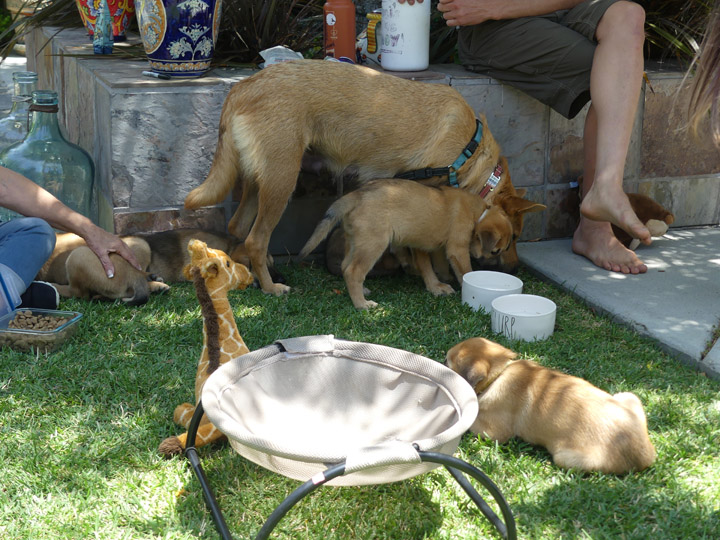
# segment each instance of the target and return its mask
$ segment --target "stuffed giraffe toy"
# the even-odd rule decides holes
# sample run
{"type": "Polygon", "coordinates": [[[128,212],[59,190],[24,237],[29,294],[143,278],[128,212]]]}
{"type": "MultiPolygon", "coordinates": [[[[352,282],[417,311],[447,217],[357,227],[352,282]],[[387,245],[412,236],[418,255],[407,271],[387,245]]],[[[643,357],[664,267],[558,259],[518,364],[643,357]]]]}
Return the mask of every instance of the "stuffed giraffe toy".
{"type": "MultiPolygon", "coordinates": [[[[253,276],[245,266],[235,262],[222,251],[209,248],[205,243],[193,238],[187,245],[192,260],[183,270],[186,278],[194,283],[203,318],[203,347],[197,370],[195,385],[195,394],[196,404],[200,399],[204,384],[210,375],[222,364],[249,351],[238,330],[227,295],[229,290],[244,289],[253,283],[253,276]]],[[[199,447],[225,437],[204,415],[197,433],[195,446],[199,447]]],[[[181,435],[167,438],[159,446],[159,452],[167,456],[178,454],[186,448],[187,432],[181,435]]],[[[173,420],[187,430],[196,407],[188,403],[184,403],[175,408],[173,420]]]]}

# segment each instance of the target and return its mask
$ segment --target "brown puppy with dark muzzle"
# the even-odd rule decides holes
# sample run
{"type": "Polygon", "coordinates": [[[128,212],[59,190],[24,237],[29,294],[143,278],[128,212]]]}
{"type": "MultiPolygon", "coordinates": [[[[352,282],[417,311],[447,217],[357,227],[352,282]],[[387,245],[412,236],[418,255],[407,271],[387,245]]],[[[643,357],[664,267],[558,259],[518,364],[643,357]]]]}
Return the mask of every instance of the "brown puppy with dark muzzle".
{"type": "Polygon", "coordinates": [[[414,261],[428,290],[435,295],[446,295],[455,292],[451,286],[439,281],[432,267],[429,252],[442,251],[460,283],[464,274],[471,271],[470,256],[495,256],[508,249],[513,239],[511,222],[499,207],[489,207],[481,196],[447,186],[431,187],[407,180],[386,179],[373,181],[347,194],[332,204],[298,256],[306,257],[341,221],[345,232],[346,252],[342,265],[342,271],[353,305],[360,310],[375,307],[376,303],[365,299],[364,279],[388,246],[412,249],[414,261]]]}
{"type": "Polygon", "coordinates": [[[470,430],[502,443],[515,436],[548,449],[557,465],[561,467],[618,474],[642,470],[653,464],[656,454],[648,435],[646,417],[641,403],[637,396],[628,392],[611,395],[582,379],[546,368],[532,361],[518,360],[515,352],[484,338],[473,338],[462,342],[450,349],[446,357],[446,364],[469,382],[478,395],[479,413],[470,430]]]}
{"type": "MultiPolygon", "coordinates": [[[[482,116],[478,121],[473,109],[454,88],[445,85],[416,82],[361,66],[316,60],[299,60],[270,66],[233,86],[224,103],[220,121],[218,143],[211,170],[203,183],[189,193],[185,200],[185,208],[192,209],[221,202],[240,180],[242,184],[242,199],[229,224],[229,232],[244,241],[256,276],[264,292],[278,295],[288,292],[289,287],[272,281],[265,260],[271,234],[279,221],[294,190],[305,153],[322,156],[328,169],[336,175],[352,170],[360,183],[379,178],[391,178],[410,170],[452,168],[459,187],[473,193],[485,192],[490,203],[497,205],[499,197],[517,197],[512,187],[502,188],[508,171],[499,169],[500,149],[482,116]]],[[[446,185],[450,176],[439,172],[427,181],[446,185]]]]}

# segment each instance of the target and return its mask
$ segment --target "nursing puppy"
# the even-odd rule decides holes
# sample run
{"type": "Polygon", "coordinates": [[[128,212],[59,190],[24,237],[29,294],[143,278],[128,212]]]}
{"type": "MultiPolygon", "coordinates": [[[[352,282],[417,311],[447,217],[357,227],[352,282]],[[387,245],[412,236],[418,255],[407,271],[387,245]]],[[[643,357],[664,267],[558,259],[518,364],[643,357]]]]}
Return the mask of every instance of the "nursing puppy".
{"type": "Polygon", "coordinates": [[[642,470],[653,464],[656,454],[648,435],[646,417],[640,400],[632,393],[608,394],[582,379],[549,369],[527,360],[516,360],[516,353],[498,344],[483,338],[472,338],[457,344],[447,353],[446,364],[469,382],[478,395],[479,413],[470,430],[502,443],[515,436],[533,444],[544,446],[551,454],[555,463],[561,467],[618,474],[642,470]]]}
{"type": "MultiPolygon", "coordinates": [[[[316,60],[299,60],[270,66],[234,85],[225,100],[220,119],[218,142],[211,169],[203,184],[191,191],[185,199],[185,208],[192,209],[221,202],[240,180],[242,187],[241,203],[229,223],[229,232],[245,242],[254,272],[264,292],[277,295],[288,292],[289,287],[273,281],[264,262],[270,238],[294,190],[304,154],[321,156],[327,169],[335,174],[354,173],[360,183],[379,178],[391,178],[401,173],[418,169],[447,167],[459,159],[479,131],[474,111],[454,88],[440,84],[418,83],[361,66],[316,60]]],[[[471,154],[457,170],[458,187],[474,193],[481,193],[499,162],[500,148],[490,132],[485,117],[480,117],[482,136],[471,154]]],[[[498,196],[519,198],[511,185],[504,186],[507,173],[504,169],[497,188],[487,195],[493,205],[498,196]]],[[[437,185],[447,184],[449,177],[438,174],[433,180],[437,185]]]]}
{"type": "Polygon", "coordinates": [[[367,274],[389,246],[412,249],[414,261],[428,290],[435,295],[446,295],[455,292],[451,286],[439,281],[432,267],[429,252],[442,249],[460,283],[464,274],[472,270],[469,256],[497,255],[508,249],[513,239],[512,225],[500,207],[489,207],[481,196],[448,186],[431,187],[407,180],[387,179],[373,181],[345,195],[332,204],[300,253],[299,258],[307,256],[330,232],[338,223],[342,221],[346,243],[346,253],[342,263],[342,272],[353,304],[358,310],[376,307],[376,303],[365,298],[363,285],[367,274]]]}

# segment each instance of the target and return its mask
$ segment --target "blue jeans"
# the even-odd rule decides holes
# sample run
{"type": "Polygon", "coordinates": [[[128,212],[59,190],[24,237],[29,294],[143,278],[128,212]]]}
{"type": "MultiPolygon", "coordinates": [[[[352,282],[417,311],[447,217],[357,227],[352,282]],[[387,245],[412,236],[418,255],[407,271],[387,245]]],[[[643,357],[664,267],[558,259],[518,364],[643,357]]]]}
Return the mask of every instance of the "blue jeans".
{"type": "Polygon", "coordinates": [[[44,220],[31,217],[24,217],[11,220],[0,224],[0,264],[4,265],[17,274],[25,284],[25,289],[32,282],[41,268],[51,255],[55,246],[56,238],[53,228],[44,220]]]}

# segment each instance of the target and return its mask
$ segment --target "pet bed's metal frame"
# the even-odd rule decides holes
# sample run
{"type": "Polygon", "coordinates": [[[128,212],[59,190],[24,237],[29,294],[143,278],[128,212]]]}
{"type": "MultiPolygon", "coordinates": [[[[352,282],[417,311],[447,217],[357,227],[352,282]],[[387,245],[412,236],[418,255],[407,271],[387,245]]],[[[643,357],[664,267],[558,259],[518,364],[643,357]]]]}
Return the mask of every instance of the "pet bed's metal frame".
{"type": "MultiPolygon", "coordinates": [[[[504,539],[513,540],[517,538],[515,521],[509,506],[495,484],[479,469],[460,459],[442,453],[418,451],[421,461],[442,464],[464,490],[480,511],[492,524],[504,539]],[[482,485],[492,496],[500,508],[504,521],[499,518],[477,491],[463,473],[469,475],[482,485]]],[[[195,445],[196,434],[204,411],[200,400],[189,425],[185,453],[202,488],[205,500],[218,530],[223,540],[233,540],[232,536],[201,465],[195,445]]],[[[270,515],[256,536],[254,540],[266,540],[278,523],[292,507],[307,495],[327,482],[345,473],[345,461],[326,469],[322,474],[322,479],[317,475],[294,490],[270,515]]]]}

